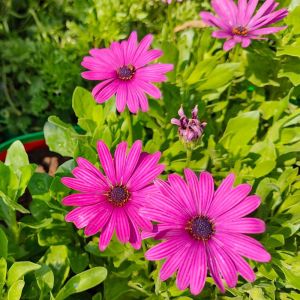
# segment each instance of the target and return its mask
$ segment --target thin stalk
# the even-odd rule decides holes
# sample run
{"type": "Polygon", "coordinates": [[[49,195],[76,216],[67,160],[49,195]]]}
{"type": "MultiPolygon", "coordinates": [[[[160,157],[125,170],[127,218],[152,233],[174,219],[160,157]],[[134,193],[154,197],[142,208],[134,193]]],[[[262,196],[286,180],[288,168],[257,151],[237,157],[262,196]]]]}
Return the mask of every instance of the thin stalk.
{"type": "Polygon", "coordinates": [[[186,160],[186,167],[188,168],[190,164],[192,155],[192,150],[190,148],[186,148],[186,157],[187,155],[186,160]]]}
{"type": "Polygon", "coordinates": [[[128,131],[128,135],[127,140],[129,145],[132,145],[133,141],[133,135],[132,118],[131,113],[126,108],[125,118],[127,121],[128,131]]]}

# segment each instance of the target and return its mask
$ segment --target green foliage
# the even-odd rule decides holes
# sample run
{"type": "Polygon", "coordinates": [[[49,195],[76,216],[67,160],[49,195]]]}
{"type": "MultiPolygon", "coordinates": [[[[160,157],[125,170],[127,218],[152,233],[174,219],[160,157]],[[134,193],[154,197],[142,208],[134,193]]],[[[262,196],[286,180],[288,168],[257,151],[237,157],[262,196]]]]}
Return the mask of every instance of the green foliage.
{"type": "Polygon", "coordinates": [[[300,31],[299,24],[300,8],[295,1],[281,0],[281,6],[290,6],[291,12],[284,22],[289,26],[286,30],[270,37],[269,41],[254,41],[248,49],[237,48],[228,53],[223,52],[221,41],[211,38],[211,28],[188,28],[174,32],[175,27],[191,20],[197,20],[200,9],[211,9],[208,1],[185,1],[168,6],[159,1],[113,0],[89,1],[29,1],[6,1],[1,4],[0,46],[1,50],[0,130],[11,133],[39,130],[48,118],[43,130],[50,149],[70,159],[58,168],[54,177],[34,172],[35,166],[30,164],[22,143],[16,141],[10,148],[5,162],[0,164],[0,299],[110,299],[186,300],[191,299],[299,299],[300,267],[299,263],[300,193],[300,65],[300,31]],[[161,151],[166,170],[162,177],[171,172],[182,174],[187,162],[185,146],[178,140],[177,130],[169,121],[176,116],[181,103],[187,114],[198,104],[200,119],[208,123],[201,143],[193,150],[189,167],[195,171],[210,170],[218,183],[231,171],[237,175],[236,184],[246,182],[253,185],[253,192],[261,196],[262,204],[254,215],[266,221],[267,231],[258,238],[272,255],[272,261],[267,264],[251,263],[257,275],[256,282],[248,283],[240,278],[237,287],[220,294],[210,276],[201,295],[193,298],[188,290],[181,291],[176,288],[175,277],[161,283],[158,274],[162,262],[149,262],[144,259],[143,251],[156,243],[150,239],[143,241],[143,250],[136,251],[128,245],[122,245],[114,238],[106,251],[100,252],[98,248],[98,236],[88,237],[63,219],[69,210],[60,203],[71,191],[60,183],[61,177],[70,175],[79,156],[85,157],[99,167],[95,143],[102,138],[113,151],[120,141],[142,139],[145,152],[161,151]],[[135,28],[141,37],[150,31],[155,34],[154,47],[165,50],[161,62],[174,63],[176,69],[168,75],[168,82],[160,85],[164,98],[158,101],[150,99],[150,111],[129,116],[126,112],[120,114],[116,112],[114,97],[101,106],[95,102],[90,92],[94,84],[80,79],[80,61],[90,48],[108,46],[110,42],[124,38],[135,28]],[[31,195],[25,206],[21,197],[26,192],[31,195]]]}

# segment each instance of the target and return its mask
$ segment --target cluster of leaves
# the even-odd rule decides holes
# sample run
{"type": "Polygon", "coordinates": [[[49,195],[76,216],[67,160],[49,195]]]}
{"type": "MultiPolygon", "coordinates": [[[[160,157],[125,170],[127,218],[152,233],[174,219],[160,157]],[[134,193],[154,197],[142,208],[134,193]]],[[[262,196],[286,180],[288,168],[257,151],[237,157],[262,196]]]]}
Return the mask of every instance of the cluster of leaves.
{"type": "MultiPolygon", "coordinates": [[[[103,0],[99,1],[91,0],[42,1],[34,0],[23,1],[3,0],[0,3],[0,73],[0,142],[13,135],[41,130],[44,123],[49,115],[58,115],[71,122],[75,119],[70,107],[71,106],[70,97],[75,86],[80,85],[90,86],[80,78],[81,67],[80,63],[83,56],[88,54],[89,48],[107,46],[114,40],[125,38],[131,30],[136,29],[141,36],[150,32],[159,34],[168,14],[167,6],[159,0],[154,1],[118,0],[103,0]],[[18,122],[14,122],[15,118],[18,118],[18,122]]],[[[200,9],[200,5],[191,3],[187,8],[179,8],[176,13],[177,23],[197,17],[197,13],[200,9]]],[[[172,30],[173,23],[168,30],[172,30]]]]}
{"type": "MultiPolygon", "coordinates": [[[[67,30],[58,42],[72,40],[73,46],[87,51],[87,44],[107,45],[112,38],[116,40],[123,37],[133,28],[139,28],[142,34],[147,31],[157,32],[156,46],[163,49],[165,54],[161,61],[175,64],[175,70],[169,76],[169,82],[162,85],[163,101],[150,100],[150,111],[131,116],[127,113],[117,114],[113,98],[103,105],[97,105],[88,90],[80,87],[76,88],[70,101],[82,132],[77,132],[64,116],[50,116],[44,128],[45,138],[50,149],[71,159],[59,167],[54,177],[34,172],[35,167],[29,163],[22,145],[18,142],[11,146],[4,164],[0,164],[0,296],[7,299],[33,299],[137,299],[172,299],[185,300],[194,299],[188,291],[179,291],[176,287],[174,277],[162,283],[157,276],[162,263],[145,261],[143,251],[155,243],[150,240],[143,241],[143,250],[135,251],[128,245],[121,245],[114,239],[105,252],[98,251],[98,236],[86,238],[82,232],[63,220],[68,208],[61,205],[61,199],[71,192],[59,182],[62,176],[69,176],[76,164],[74,159],[79,156],[85,157],[100,168],[96,151],[96,142],[100,139],[104,140],[112,150],[122,139],[131,142],[141,138],[146,152],[161,151],[166,170],[163,179],[170,172],[182,173],[187,163],[185,147],[178,140],[177,129],[170,124],[170,118],[176,117],[178,108],[182,103],[187,113],[195,104],[199,105],[200,118],[208,123],[201,145],[193,151],[189,167],[195,171],[208,170],[213,173],[218,184],[230,171],[237,175],[236,183],[247,182],[253,185],[253,192],[262,197],[262,205],[254,215],[267,221],[267,232],[258,237],[272,255],[272,261],[267,264],[251,263],[257,274],[257,280],[253,283],[247,283],[240,278],[238,285],[221,296],[210,277],[200,297],[204,299],[251,299],[255,300],[274,299],[299,299],[300,284],[300,255],[299,250],[300,200],[300,69],[299,64],[300,50],[300,8],[295,1],[281,1],[282,5],[290,6],[291,12],[285,21],[289,28],[267,41],[255,41],[248,50],[238,48],[229,54],[222,51],[221,42],[210,37],[210,28],[190,28],[174,33],[174,27],[182,23],[189,14],[195,17],[199,5],[190,0],[167,7],[158,3],[148,4],[131,0],[128,5],[118,1],[101,1],[101,5],[96,1],[89,7],[79,1],[71,10],[65,2],[57,2],[71,15],[80,16],[81,23],[70,22],[67,30]],[[28,207],[23,207],[20,198],[25,191],[31,198],[28,207]],[[122,15],[118,6],[128,8],[128,14],[122,15]],[[102,19],[102,14],[110,17],[111,22],[102,19]],[[155,15],[157,22],[151,23],[155,15]],[[167,14],[168,23],[164,18],[167,14]]],[[[66,57],[68,64],[67,72],[72,72],[72,58],[66,57]]],[[[51,31],[45,31],[46,40],[52,35],[51,31]]],[[[43,34],[45,28],[38,33],[43,34]]]]}

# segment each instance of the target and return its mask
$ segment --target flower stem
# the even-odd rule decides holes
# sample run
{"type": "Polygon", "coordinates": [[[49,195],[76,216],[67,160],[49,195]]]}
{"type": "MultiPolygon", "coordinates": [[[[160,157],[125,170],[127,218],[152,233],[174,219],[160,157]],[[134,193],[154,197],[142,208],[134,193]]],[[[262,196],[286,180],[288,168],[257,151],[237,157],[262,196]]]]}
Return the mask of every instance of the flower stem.
{"type": "Polygon", "coordinates": [[[186,162],[186,167],[188,168],[189,167],[192,155],[192,150],[190,148],[186,148],[186,157],[187,155],[186,162]]]}
{"type": "Polygon", "coordinates": [[[128,135],[127,140],[129,145],[132,145],[133,141],[133,134],[132,119],[131,114],[128,109],[127,111],[126,109],[126,113],[125,118],[127,121],[128,131],[128,135]]]}

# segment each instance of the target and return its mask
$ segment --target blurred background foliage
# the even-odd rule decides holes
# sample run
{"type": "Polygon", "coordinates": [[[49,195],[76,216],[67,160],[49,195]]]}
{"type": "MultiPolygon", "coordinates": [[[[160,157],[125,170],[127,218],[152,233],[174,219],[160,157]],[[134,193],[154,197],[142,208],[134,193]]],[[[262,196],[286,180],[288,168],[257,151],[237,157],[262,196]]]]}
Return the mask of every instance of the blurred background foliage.
{"type": "MultiPolygon", "coordinates": [[[[268,41],[256,41],[247,49],[238,48],[226,54],[222,49],[222,41],[211,38],[211,29],[191,20],[199,21],[198,12],[202,9],[210,9],[209,2],[188,0],[168,6],[160,1],[133,0],[69,1],[11,1],[1,2],[1,62],[0,111],[1,140],[15,134],[40,130],[48,118],[44,128],[46,141],[51,150],[71,159],[61,165],[54,176],[35,173],[21,144],[17,142],[11,147],[5,164],[0,163],[0,257],[0,294],[6,299],[20,299],[14,293],[25,299],[176,299],[180,300],[201,299],[245,299],[262,300],[266,299],[299,300],[300,280],[299,238],[300,218],[300,58],[300,4],[298,0],[280,0],[281,6],[289,7],[290,15],[282,22],[288,25],[288,29],[271,36],[268,41]],[[169,76],[169,81],[161,85],[163,92],[163,101],[150,100],[150,112],[130,116],[133,123],[133,139],[143,139],[144,150],[150,152],[161,151],[166,170],[164,177],[171,172],[182,173],[186,163],[186,149],[178,140],[177,129],[169,123],[182,104],[187,114],[198,103],[200,119],[208,123],[202,142],[193,152],[189,167],[198,172],[206,169],[214,174],[217,184],[231,171],[237,175],[236,183],[247,182],[253,185],[253,192],[262,197],[262,205],[255,214],[267,222],[267,232],[258,237],[274,257],[269,264],[251,263],[257,273],[257,281],[248,284],[240,278],[238,286],[221,295],[209,278],[202,294],[195,298],[187,291],[178,291],[173,278],[165,282],[159,282],[158,273],[161,263],[146,262],[141,252],[113,241],[105,252],[100,253],[97,246],[98,236],[86,238],[83,233],[63,220],[68,208],[61,206],[61,199],[71,192],[60,183],[60,178],[69,174],[75,165],[74,157],[84,156],[99,167],[95,146],[97,140],[102,139],[113,149],[122,140],[129,139],[130,133],[127,114],[117,114],[113,98],[103,105],[96,105],[89,91],[95,83],[82,81],[80,61],[90,48],[108,46],[111,41],[126,38],[132,30],[137,30],[141,39],[148,31],[155,34],[154,47],[165,50],[161,62],[174,63],[175,69],[169,76]],[[20,204],[19,198],[27,188],[32,198],[28,208],[20,204]],[[78,133],[73,127],[77,123],[83,131],[78,133]]],[[[143,243],[146,248],[155,242],[147,240],[143,243]]]]}

